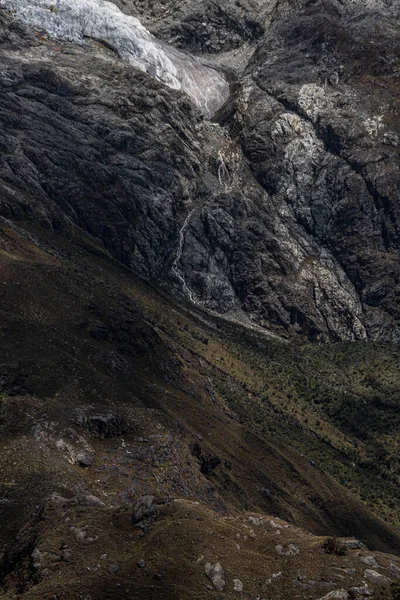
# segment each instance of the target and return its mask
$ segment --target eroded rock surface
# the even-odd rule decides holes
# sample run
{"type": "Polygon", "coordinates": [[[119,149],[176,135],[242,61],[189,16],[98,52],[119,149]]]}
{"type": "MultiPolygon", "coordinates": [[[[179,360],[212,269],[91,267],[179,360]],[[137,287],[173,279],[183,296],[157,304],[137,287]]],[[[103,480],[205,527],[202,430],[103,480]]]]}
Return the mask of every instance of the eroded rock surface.
{"type": "Polygon", "coordinates": [[[121,12],[115,4],[101,0],[59,0],[54,4],[46,0],[1,0],[0,7],[14,10],[16,16],[30,27],[45,31],[55,39],[66,40],[82,45],[87,38],[101,41],[114,50],[120,57],[139,69],[148,73],[173,89],[185,91],[196,105],[209,117],[225,102],[229,93],[229,85],[222,73],[201,63],[198,59],[182,53],[154,38],[141,23],[138,19],[121,12]]]}
{"type": "Polygon", "coordinates": [[[294,9],[288,2],[230,6],[208,12],[188,1],[180,9],[174,1],[148,9],[138,2],[118,2],[123,12],[142,17],[151,30],[178,47],[193,47],[218,63],[220,54],[234,47],[250,60],[244,74],[234,83],[232,98],[215,123],[203,121],[187,97],[138,72],[95,42],[84,47],[33,36],[3,12],[3,60],[0,108],[3,141],[1,214],[7,218],[32,219],[66,230],[72,222],[101,240],[114,257],[135,271],[195,305],[228,315],[240,315],[254,324],[286,334],[300,334],[313,341],[346,340],[399,341],[399,196],[398,64],[400,48],[396,3],[311,2],[303,0],[294,9]],[[198,31],[201,17],[206,32],[203,42],[189,36],[192,26],[198,31]],[[220,44],[215,42],[216,30],[222,30],[220,44]]]}

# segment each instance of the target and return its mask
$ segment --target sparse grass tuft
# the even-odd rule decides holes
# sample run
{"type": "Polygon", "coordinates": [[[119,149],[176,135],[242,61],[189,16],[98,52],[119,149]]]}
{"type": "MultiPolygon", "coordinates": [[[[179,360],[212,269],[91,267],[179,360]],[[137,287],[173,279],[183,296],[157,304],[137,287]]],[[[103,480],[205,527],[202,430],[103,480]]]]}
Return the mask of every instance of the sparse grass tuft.
{"type": "Polygon", "coordinates": [[[326,554],[333,555],[341,556],[345,556],[348,550],[345,544],[341,543],[336,537],[328,537],[322,545],[322,548],[326,554]]]}

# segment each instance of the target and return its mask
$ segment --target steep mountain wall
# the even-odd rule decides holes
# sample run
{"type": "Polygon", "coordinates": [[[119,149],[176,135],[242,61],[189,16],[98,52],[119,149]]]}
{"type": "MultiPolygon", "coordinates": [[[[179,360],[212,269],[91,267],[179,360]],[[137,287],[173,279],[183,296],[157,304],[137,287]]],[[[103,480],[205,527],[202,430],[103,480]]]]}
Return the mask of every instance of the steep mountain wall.
{"type": "MultiPolygon", "coordinates": [[[[399,342],[399,186],[398,69],[400,50],[397,5],[331,2],[272,2],[233,10],[230,5],[210,13],[206,28],[210,44],[199,47],[218,68],[230,71],[232,94],[214,123],[202,119],[183,94],[170,92],[151,77],[138,75],[130,66],[93,40],[80,46],[45,37],[26,38],[23,52],[17,41],[10,53],[8,40],[3,38],[3,135],[6,152],[3,159],[3,214],[23,215],[17,199],[21,189],[30,191],[29,209],[63,228],[71,220],[103,241],[113,255],[138,273],[204,308],[249,319],[253,324],[285,334],[300,334],[313,341],[368,339],[399,342]],[[222,48],[213,45],[215,26],[229,38],[233,30],[242,32],[235,42],[222,48]],[[16,171],[9,165],[23,157],[16,171]],[[251,27],[258,13],[259,28],[251,27]]],[[[113,19],[112,35],[90,11],[88,28],[130,60],[136,52],[144,56],[150,38],[156,63],[158,52],[167,52],[159,65],[166,78],[184,73],[179,60],[183,60],[201,87],[213,98],[215,88],[197,77],[201,72],[225,82],[224,75],[150,37],[133,17],[125,17],[115,8],[108,8],[113,19]],[[136,28],[126,54],[129,22],[136,28]]],[[[191,47],[165,33],[180,18],[182,24],[208,15],[188,2],[180,8],[172,2],[147,11],[146,25],[179,47],[191,47]]],[[[24,0],[16,15],[46,28],[71,14],[66,1],[53,11],[44,8],[44,0],[34,5],[24,0]]],[[[121,9],[144,17],[145,8],[139,3],[120,3],[121,9]]],[[[217,83],[216,109],[226,94],[217,83]]],[[[80,4],[73,4],[75,26],[80,4]]]]}

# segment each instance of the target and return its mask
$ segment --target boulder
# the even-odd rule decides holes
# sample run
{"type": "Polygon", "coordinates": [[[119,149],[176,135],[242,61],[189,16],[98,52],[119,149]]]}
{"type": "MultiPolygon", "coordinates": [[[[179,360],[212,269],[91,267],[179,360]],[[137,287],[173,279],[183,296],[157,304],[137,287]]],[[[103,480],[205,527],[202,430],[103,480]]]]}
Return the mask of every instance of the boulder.
{"type": "Polygon", "coordinates": [[[234,591],[238,592],[242,592],[243,590],[243,583],[238,579],[234,579],[233,582],[234,587],[234,591]]]}
{"type": "Polygon", "coordinates": [[[366,565],[370,567],[379,568],[379,565],[376,560],[374,556],[370,555],[366,556],[364,556],[359,559],[366,565]]]}
{"type": "Polygon", "coordinates": [[[391,583],[391,579],[381,574],[374,570],[370,569],[366,569],[364,572],[364,579],[368,580],[371,583],[377,585],[388,585],[391,583]]]}
{"type": "Polygon", "coordinates": [[[205,572],[207,576],[212,582],[213,586],[219,591],[223,591],[225,587],[226,583],[224,579],[224,570],[222,566],[219,562],[213,565],[211,563],[207,562],[205,566],[205,572]]]}
{"type": "Polygon", "coordinates": [[[150,524],[157,518],[159,513],[156,504],[155,497],[151,495],[145,495],[139,498],[134,507],[132,517],[132,521],[135,525],[143,528],[148,526],[150,524]]]}
{"type": "Polygon", "coordinates": [[[92,466],[94,461],[94,458],[92,454],[88,452],[84,451],[80,452],[76,455],[76,462],[80,467],[84,468],[88,468],[92,466]]]}
{"type": "Polygon", "coordinates": [[[400,567],[394,564],[395,563],[390,563],[389,567],[387,567],[387,571],[392,577],[396,579],[400,579],[400,567]]]}
{"type": "Polygon", "coordinates": [[[275,548],[276,551],[278,555],[290,557],[295,556],[299,554],[299,548],[293,544],[289,544],[284,546],[279,544],[275,548]]]}
{"type": "Polygon", "coordinates": [[[352,550],[365,548],[364,544],[358,540],[356,539],[348,539],[350,540],[345,540],[344,543],[347,547],[349,549],[354,549],[352,550]]]}

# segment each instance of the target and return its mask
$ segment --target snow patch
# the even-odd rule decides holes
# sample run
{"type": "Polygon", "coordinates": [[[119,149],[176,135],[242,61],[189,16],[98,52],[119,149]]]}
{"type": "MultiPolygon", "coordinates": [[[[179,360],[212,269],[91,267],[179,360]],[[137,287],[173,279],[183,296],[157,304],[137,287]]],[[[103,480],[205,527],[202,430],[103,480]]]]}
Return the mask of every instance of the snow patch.
{"type": "Polygon", "coordinates": [[[224,76],[216,70],[203,64],[197,59],[181,52],[154,38],[137,18],[123,14],[114,3],[103,0],[0,0],[0,7],[14,11],[17,17],[30,27],[44,30],[52,37],[80,44],[84,43],[85,38],[96,39],[106,43],[114,49],[122,59],[129,61],[133,66],[148,73],[173,89],[185,91],[199,109],[209,118],[225,102],[229,94],[229,85],[224,76]]]}

